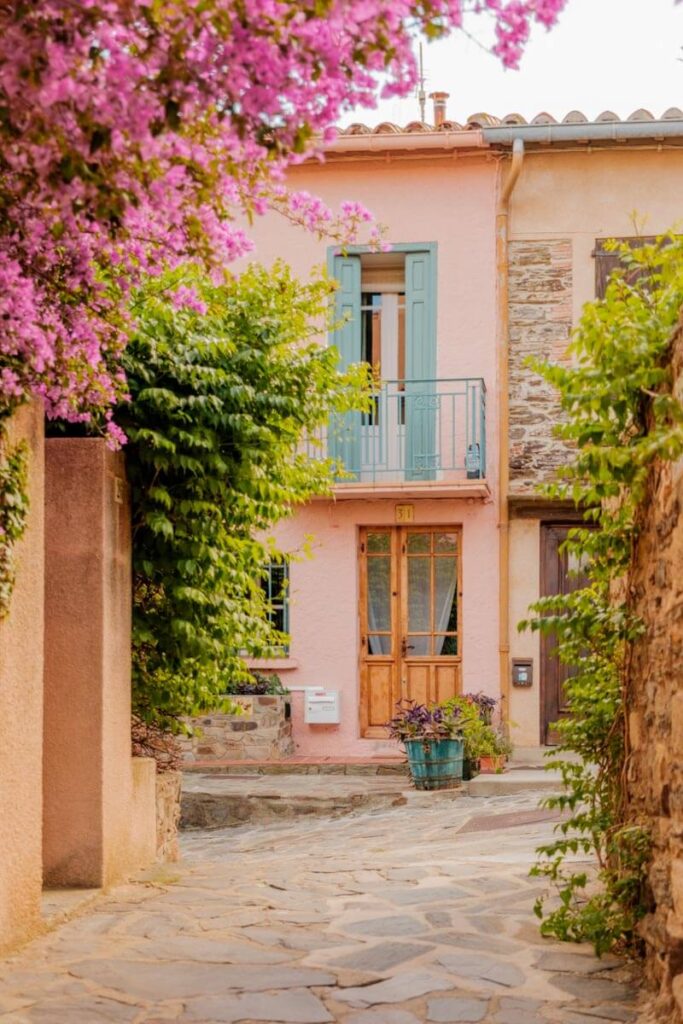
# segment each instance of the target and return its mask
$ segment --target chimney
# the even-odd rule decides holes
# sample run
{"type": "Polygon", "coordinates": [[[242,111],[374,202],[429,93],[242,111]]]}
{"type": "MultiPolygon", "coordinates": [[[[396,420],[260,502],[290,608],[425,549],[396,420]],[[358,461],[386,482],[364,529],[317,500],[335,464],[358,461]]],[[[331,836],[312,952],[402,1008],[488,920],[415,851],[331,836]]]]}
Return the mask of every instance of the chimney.
{"type": "Polygon", "coordinates": [[[440,127],[446,119],[446,102],[450,96],[448,92],[436,92],[430,93],[430,98],[433,102],[434,124],[436,128],[440,127]]]}

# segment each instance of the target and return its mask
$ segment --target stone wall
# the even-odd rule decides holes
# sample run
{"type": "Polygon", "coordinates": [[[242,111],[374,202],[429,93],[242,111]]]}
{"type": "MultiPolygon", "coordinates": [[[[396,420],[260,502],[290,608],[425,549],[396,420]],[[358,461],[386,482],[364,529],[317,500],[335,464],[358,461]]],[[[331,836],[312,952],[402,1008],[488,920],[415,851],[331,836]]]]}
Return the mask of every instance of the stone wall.
{"type": "Polygon", "coordinates": [[[162,863],[170,863],[177,862],[180,858],[178,839],[178,832],[180,816],[180,803],[182,774],[177,771],[156,772],[156,815],[157,837],[157,860],[162,863]]]}
{"type": "Polygon", "coordinates": [[[255,696],[238,698],[246,713],[240,716],[217,713],[189,720],[195,731],[192,736],[179,738],[184,760],[188,762],[227,760],[245,760],[249,761],[276,760],[292,755],[294,748],[292,736],[291,705],[289,696],[255,696]]]}
{"type": "MultiPolygon", "coordinates": [[[[654,906],[641,927],[647,945],[647,977],[658,993],[655,1019],[661,1024],[683,1023],[683,483],[683,458],[674,464],[667,463],[656,466],[651,476],[642,532],[639,538],[631,584],[636,613],[644,620],[646,631],[634,650],[628,684],[630,755],[628,773],[628,796],[634,818],[650,826],[655,846],[649,877],[654,906]]],[[[673,358],[678,398],[683,402],[683,325],[674,341],[673,358]]]]}
{"type": "Polygon", "coordinates": [[[564,361],[572,324],[572,245],[569,239],[516,241],[509,244],[510,431],[510,494],[515,495],[533,494],[538,482],[552,477],[556,468],[567,462],[567,447],[553,435],[553,426],[560,417],[554,390],[524,363],[529,356],[559,362],[564,361]]]}

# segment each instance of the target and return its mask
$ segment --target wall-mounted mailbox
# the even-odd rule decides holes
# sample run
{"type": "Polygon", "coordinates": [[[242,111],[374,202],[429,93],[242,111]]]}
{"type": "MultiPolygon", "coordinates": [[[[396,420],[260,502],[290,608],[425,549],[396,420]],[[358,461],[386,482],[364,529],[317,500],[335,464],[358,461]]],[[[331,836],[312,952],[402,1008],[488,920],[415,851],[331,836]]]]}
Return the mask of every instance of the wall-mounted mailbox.
{"type": "Polygon", "coordinates": [[[518,687],[528,687],[532,686],[533,680],[533,659],[512,659],[512,685],[518,687]]]}
{"type": "Polygon", "coordinates": [[[316,691],[306,693],[305,698],[304,721],[308,724],[340,724],[340,693],[336,690],[327,690],[321,689],[316,691]]]}

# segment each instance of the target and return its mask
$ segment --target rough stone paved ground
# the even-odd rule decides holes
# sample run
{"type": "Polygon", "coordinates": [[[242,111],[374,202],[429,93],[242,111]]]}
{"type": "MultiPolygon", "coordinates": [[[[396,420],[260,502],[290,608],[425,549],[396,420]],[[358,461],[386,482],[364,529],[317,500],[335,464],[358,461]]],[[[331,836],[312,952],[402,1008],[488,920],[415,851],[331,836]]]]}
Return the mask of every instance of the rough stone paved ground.
{"type": "Polygon", "coordinates": [[[117,889],[90,912],[37,941],[0,966],[0,1023],[5,1024],[68,1024],[192,1022],[289,1022],[293,1024],[415,1024],[419,1022],[485,1022],[489,1024],[600,1024],[638,1020],[634,991],[616,959],[595,960],[588,948],[540,939],[531,909],[540,882],[527,876],[535,847],[551,835],[552,823],[538,820],[535,795],[483,799],[429,800],[398,808],[332,820],[300,819],[291,823],[189,834],[184,840],[185,862],[163,876],[117,889]],[[492,814],[501,814],[500,828],[491,828],[492,814]]]}

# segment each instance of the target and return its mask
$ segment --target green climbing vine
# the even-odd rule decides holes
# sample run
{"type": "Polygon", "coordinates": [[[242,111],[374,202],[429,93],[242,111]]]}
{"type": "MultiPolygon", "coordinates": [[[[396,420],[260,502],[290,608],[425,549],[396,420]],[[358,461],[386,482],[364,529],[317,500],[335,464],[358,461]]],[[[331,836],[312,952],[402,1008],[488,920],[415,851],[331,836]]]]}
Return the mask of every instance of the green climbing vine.
{"type": "Polygon", "coordinates": [[[604,299],[587,305],[571,344],[572,366],[536,364],[534,368],[558,390],[564,419],[557,433],[575,447],[575,458],[557,481],[543,487],[546,496],[572,500],[583,512],[584,523],[571,531],[565,547],[574,564],[582,567],[588,582],[570,594],[542,598],[532,606],[530,618],[518,626],[553,634],[560,659],[573,669],[564,689],[571,714],[556,725],[560,736],[559,754],[579,755],[577,759],[550,762],[562,772],[564,792],[547,800],[546,805],[565,812],[553,842],[541,848],[533,873],[551,881],[555,897],[535,904],[542,932],[572,941],[592,941],[598,953],[636,941],[636,924],[647,910],[646,874],[651,840],[642,822],[630,820],[624,785],[627,756],[624,694],[631,646],[643,628],[630,609],[628,579],[649,472],[655,459],[676,460],[683,452],[683,407],[673,394],[668,352],[683,303],[683,241],[671,234],[635,250],[613,243],[620,257],[620,269],[611,277],[604,299]],[[587,870],[586,859],[597,857],[598,873],[587,870]]]}
{"type": "Polygon", "coordinates": [[[8,414],[0,415],[0,620],[8,614],[15,581],[14,547],[23,534],[26,526],[29,504],[28,496],[26,492],[27,483],[28,449],[25,441],[10,444],[7,427],[8,414]]]}

